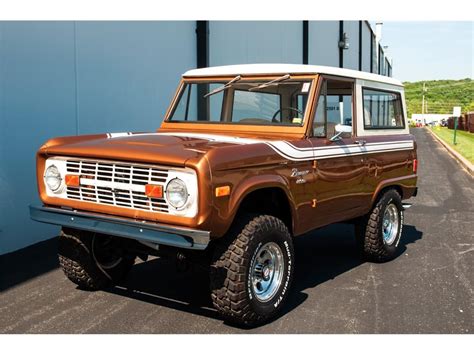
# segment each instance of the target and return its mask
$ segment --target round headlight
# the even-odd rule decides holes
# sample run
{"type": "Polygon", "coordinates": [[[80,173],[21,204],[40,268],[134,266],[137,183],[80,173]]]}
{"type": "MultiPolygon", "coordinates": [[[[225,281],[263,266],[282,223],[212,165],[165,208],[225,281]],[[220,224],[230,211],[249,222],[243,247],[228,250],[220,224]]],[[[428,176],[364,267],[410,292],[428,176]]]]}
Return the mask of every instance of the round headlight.
{"type": "Polygon", "coordinates": [[[184,207],[188,199],[188,192],[185,184],[180,178],[175,178],[170,181],[166,187],[166,196],[168,203],[172,206],[177,209],[184,207]]]}
{"type": "Polygon", "coordinates": [[[58,169],[55,165],[51,165],[46,169],[44,177],[45,182],[49,189],[54,192],[58,191],[61,186],[62,180],[61,175],[58,169]]]}

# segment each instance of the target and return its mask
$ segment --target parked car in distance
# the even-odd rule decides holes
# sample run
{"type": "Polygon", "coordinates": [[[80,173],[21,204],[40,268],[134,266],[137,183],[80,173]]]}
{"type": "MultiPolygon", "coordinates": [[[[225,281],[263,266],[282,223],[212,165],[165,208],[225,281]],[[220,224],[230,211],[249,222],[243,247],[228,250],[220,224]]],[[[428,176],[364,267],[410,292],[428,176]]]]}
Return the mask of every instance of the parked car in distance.
{"type": "Polygon", "coordinates": [[[409,205],[401,202],[417,194],[417,164],[416,143],[408,128],[403,85],[393,78],[345,69],[307,65],[273,64],[256,64],[216,67],[191,70],[183,75],[160,128],[151,133],[114,133],[54,138],[45,143],[37,152],[37,177],[42,206],[30,206],[31,219],[62,226],[59,242],[59,262],[67,277],[83,289],[96,290],[118,283],[131,268],[137,257],[146,260],[149,255],[165,256],[174,255],[180,260],[202,263],[209,267],[211,296],[214,306],[224,318],[234,323],[254,326],[268,321],[278,315],[288,297],[295,272],[294,239],[307,232],[333,223],[347,221],[355,225],[356,245],[363,258],[377,262],[384,262],[396,257],[402,232],[404,211],[409,205]]]}

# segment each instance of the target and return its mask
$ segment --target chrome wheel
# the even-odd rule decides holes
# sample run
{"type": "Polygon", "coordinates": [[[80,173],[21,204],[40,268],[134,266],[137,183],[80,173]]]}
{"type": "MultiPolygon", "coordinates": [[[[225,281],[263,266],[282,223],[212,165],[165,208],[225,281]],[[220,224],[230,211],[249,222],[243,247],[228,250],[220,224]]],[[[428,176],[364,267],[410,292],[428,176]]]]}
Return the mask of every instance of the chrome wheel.
{"type": "Polygon", "coordinates": [[[269,242],[259,248],[257,252],[255,253],[251,263],[250,274],[253,292],[255,296],[259,301],[264,302],[269,300],[276,294],[282,282],[284,270],[284,260],[283,253],[279,245],[273,242],[269,242]]]}
{"type": "Polygon", "coordinates": [[[382,223],[382,227],[383,239],[385,244],[390,245],[396,240],[398,234],[400,222],[399,224],[399,216],[398,209],[395,204],[391,203],[386,207],[384,214],[382,223]]]}

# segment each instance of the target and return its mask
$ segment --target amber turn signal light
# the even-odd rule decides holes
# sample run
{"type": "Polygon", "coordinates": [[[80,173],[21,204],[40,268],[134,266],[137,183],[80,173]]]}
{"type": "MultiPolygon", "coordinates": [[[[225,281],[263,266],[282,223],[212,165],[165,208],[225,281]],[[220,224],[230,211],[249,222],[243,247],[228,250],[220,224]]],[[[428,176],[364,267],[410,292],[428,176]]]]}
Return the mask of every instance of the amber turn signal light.
{"type": "Polygon", "coordinates": [[[146,196],[153,198],[162,198],[163,196],[163,187],[160,185],[148,184],[146,185],[145,186],[145,192],[146,196]]]}
{"type": "Polygon", "coordinates": [[[71,187],[78,187],[80,184],[80,176],[78,175],[73,175],[67,174],[69,175],[65,175],[65,182],[66,186],[71,187]]]}
{"type": "Polygon", "coordinates": [[[230,195],[230,186],[226,185],[227,186],[221,186],[216,188],[215,191],[215,196],[218,197],[226,196],[230,195]]]}

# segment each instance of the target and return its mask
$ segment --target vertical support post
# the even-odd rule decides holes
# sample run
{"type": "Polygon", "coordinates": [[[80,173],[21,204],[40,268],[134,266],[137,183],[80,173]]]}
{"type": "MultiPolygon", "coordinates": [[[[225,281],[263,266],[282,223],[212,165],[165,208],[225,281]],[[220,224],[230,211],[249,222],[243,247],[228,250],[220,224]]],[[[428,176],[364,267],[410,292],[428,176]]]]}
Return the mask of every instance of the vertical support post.
{"type": "Polygon", "coordinates": [[[302,63],[305,64],[309,64],[309,21],[303,21],[303,34],[302,36],[303,44],[302,48],[303,50],[302,56],[303,55],[302,59],[302,63]]]}
{"type": "MultiPolygon", "coordinates": [[[[197,46],[196,48],[197,60],[196,64],[197,68],[203,68],[209,66],[209,21],[196,21],[196,42],[197,46]]],[[[204,99],[203,97],[209,90],[209,85],[197,85],[197,100],[198,120],[209,120],[210,113],[209,108],[208,99],[204,99]]]]}
{"type": "Polygon", "coordinates": [[[370,42],[370,73],[371,73],[375,72],[373,70],[374,62],[373,64],[374,54],[374,45],[373,47],[374,41],[374,36],[372,32],[371,31],[370,42]]]}
{"type": "MultiPolygon", "coordinates": [[[[344,21],[339,21],[339,42],[342,41],[343,41],[344,31],[344,21]]],[[[337,46],[339,47],[339,67],[342,68],[343,68],[343,49],[341,46],[337,46]]]]}
{"type": "Polygon", "coordinates": [[[362,71],[362,28],[363,22],[361,19],[359,22],[359,58],[359,71],[362,71]]]}

